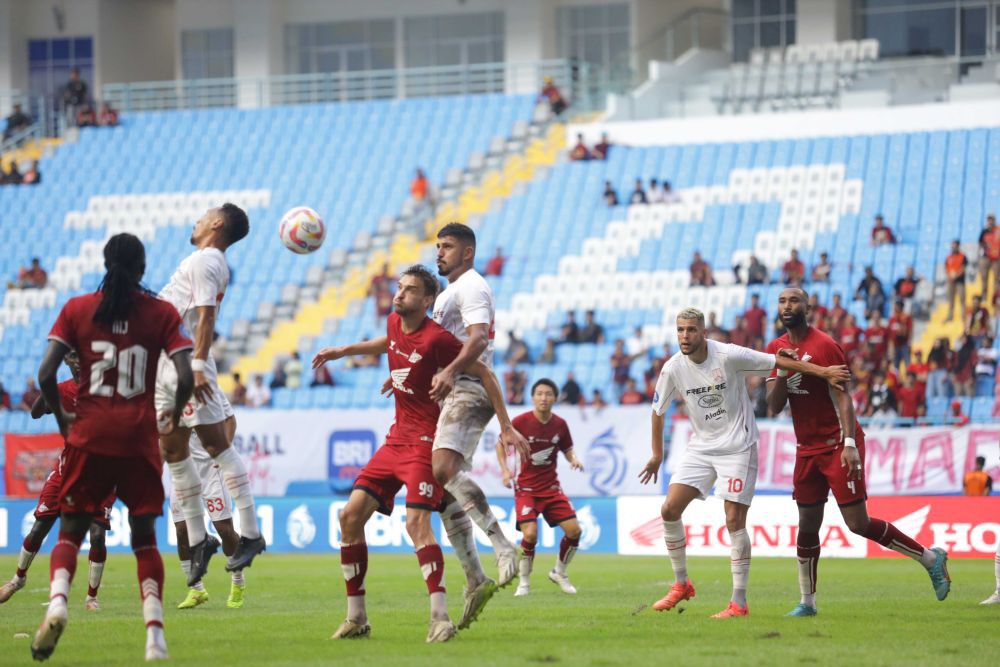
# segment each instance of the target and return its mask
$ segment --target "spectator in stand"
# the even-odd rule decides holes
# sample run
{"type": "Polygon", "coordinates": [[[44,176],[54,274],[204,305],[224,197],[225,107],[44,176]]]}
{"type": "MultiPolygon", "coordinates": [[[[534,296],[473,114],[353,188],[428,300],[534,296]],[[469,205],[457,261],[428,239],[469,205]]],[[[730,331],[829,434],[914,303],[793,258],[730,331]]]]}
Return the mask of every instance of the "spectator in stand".
{"type": "Polygon", "coordinates": [[[972,298],[972,305],[967,314],[965,327],[967,335],[973,338],[974,343],[977,347],[980,341],[985,337],[990,335],[992,323],[990,313],[982,304],[982,300],[981,296],[977,295],[972,298]]]}
{"type": "Polygon", "coordinates": [[[828,283],[830,280],[830,276],[833,266],[828,260],[828,253],[822,252],[820,255],[820,262],[813,267],[811,274],[811,282],[817,282],[828,283]]]}
{"type": "Polygon", "coordinates": [[[544,79],[544,85],[537,100],[541,101],[544,100],[548,102],[551,113],[555,116],[561,115],[568,107],[568,103],[555,85],[552,76],[546,76],[544,79]]]}
{"type": "Polygon", "coordinates": [[[866,266],[864,270],[864,275],[859,283],[854,295],[854,300],[859,301],[866,300],[870,290],[869,289],[873,283],[878,285],[879,290],[883,289],[880,279],[874,275],[872,266],[866,266]]]}
{"type": "Polygon", "coordinates": [[[591,159],[591,155],[584,142],[583,134],[578,133],[577,138],[577,143],[572,149],[569,154],[569,159],[573,161],[585,161],[591,159]]]}
{"type": "Polygon", "coordinates": [[[490,276],[500,276],[502,275],[506,259],[503,255],[502,248],[498,246],[493,257],[488,262],[485,268],[485,275],[490,276]]]}
{"type": "Polygon", "coordinates": [[[888,383],[887,383],[885,374],[881,371],[877,371],[873,374],[869,392],[869,396],[867,416],[871,417],[878,416],[884,419],[891,420],[896,417],[896,404],[895,397],[888,383]]]}
{"type": "Polygon", "coordinates": [[[26,381],[26,387],[20,402],[17,407],[17,410],[28,411],[29,413],[35,402],[41,394],[40,390],[38,390],[34,379],[29,377],[26,381]]]}
{"type": "Polygon", "coordinates": [[[832,332],[838,332],[845,322],[848,313],[841,303],[841,293],[835,292],[832,296],[832,302],[827,314],[829,331],[832,332]]]}
{"type": "Polygon", "coordinates": [[[868,286],[868,292],[865,299],[865,306],[866,316],[870,318],[874,314],[881,316],[885,315],[886,298],[880,282],[871,282],[868,286]]]}
{"type": "Polygon", "coordinates": [[[975,383],[974,372],[976,361],[976,346],[972,337],[968,335],[962,335],[957,342],[951,372],[951,376],[956,396],[975,396],[975,383]]]}
{"type": "Polygon", "coordinates": [[[873,313],[868,321],[868,326],[864,332],[864,336],[866,352],[866,357],[869,363],[875,364],[880,360],[886,357],[889,344],[889,329],[883,325],[881,318],[878,313],[873,313]]]}
{"type": "Polygon", "coordinates": [[[884,220],[883,215],[879,214],[875,216],[874,225],[871,232],[871,245],[875,247],[894,244],[896,243],[896,239],[891,229],[884,224],[884,220]]]}
{"type": "Polygon", "coordinates": [[[705,329],[705,337],[718,342],[725,343],[729,343],[729,331],[724,329],[718,323],[716,314],[714,311],[709,313],[708,318],[708,322],[705,329]]]}
{"type": "Polygon", "coordinates": [[[691,286],[714,286],[715,282],[712,270],[708,263],[703,260],[699,252],[695,251],[692,258],[692,262],[690,266],[691,286]]]}
{"type": "Polygon", "coordinates": [[[945,267],[947,291],[948,313],[946,320],[950,322],[954,316],[954,307],[957,299],[964,317],[964,310],[966,299],[966,272],[969,260],[961,250],[960,241],[956,239],[951,243],[951,251],[945,261],[945,267]]]}
{"type": "Polygon", "coordinates": [[[527,374],[516,365],[513,365],[509,370],[504,373],[505,399],[506,403],[510,405],[523,405],[525,401],[525,389],[527,382],[527,374]]]}
{"type": "Polygon", "coordinates": [[[285,380],[285,386],[290,389],[298,389],[302,384],[302,379],[303,367],[298,351],[292,353],[291,358],[286,361],[284,366],[285,380]]]}
{"type": "Polygon", "coordinates": [[[612,373],[612,379],[616,391],[620,397],[625,385],[631,374],[631,366],[634,360],[641,355],[631,356],[625,349],[623,339],[616,339],[614,345],[614,349],[610,357],[610,362],[612,373]]]}
{"type": "Polygon", "coordinates": [[[578,331],[577,341],[580,343],[602,344],[605,340],[605,336],[603,327],[595,321],[593,309],[585,311],[585,322],[583,328],[578,331]]]}
{"type": "Polygon", "coordinates": [[[98,125],[105,127],[113,127],[118,125],[119,121],[119,113],[108,103],[106,102],[102,104],[98,118],[98,125]]]}
{"type": "Polygon", "coordinates": [[[994,396],[998,356],[997,350],[993,348],[993,339],[987,335],[981,339],[980,347],[976,350],[976,360],[974,368],[975,384],[975,396],[994,396]]]}
{"type": "Polygon", "coordinates": [[[889,354],[892,360],[892,367],[898,369],[901,363],[904,368],[909,363],[913,329],[913,318],[905,312],[903,300],[895,301],[893,312],[888,322],[889,336],[889,354]]]}
{"type": "Polygon", "coordinates": [[[610,207],[614,207],[619,205],[619,201],[617,193],[610,180],[606,180],[603,196],[605,203],[610,207]]]}
{"type": "Polygon", "coordinates": [[[560,391],[560,403],[572,405],[580,405],[582,398],[582,391],[578,383],[575,381],[573,372],[567,372],[567,378],[560,391]]]}
{"type": "Polygon", "coordinates": [[[314,369],[313,378],[309,387],[328,386],[334,386],[335,384],[334,379],[327,366],[325,364],[314,369]]]}
{"type": "Polygon", "coordinates": [[[940,397],[947,397],[951,395],[951,386],[948,373],[952,365],[952,352],[947,338],[938,338],[933,344],[927,358],[928,371],[926,396],[928,403],[931,398],[940,397]]]}
{"type": "Polygon", "coordinates": [[[966,426],[970,421],[970,417],[964,413],[962,403],[960,400],[953,400],[951,404],[951,413],[948,417],[948,422],[958,427],[966,426]]]}
{"type": "Polygon", "coordinates": [[[575,344],[579,342],[579,328],[575,320],[575,312],[571,310],[567,312],[566,321],[561,329],[561,338],[559,343],[564,344],[575,344]]]}
{"type": "Polygon", "coordinates": [[[284,365],[280,360],[275,362],[275,366],[272,372],[272,378],[269,385],[270,389],[284,388],[286,385],[286,379],[284,365]]]}
{"type": "Polygon", "coordinates": [[[789,258],[784,264],[782,268],[782,282],[786,285],[800,286],[804,281],[806,268],[799,258],[796,249],[791,249],[789,258]]]}
{"type": "Polygon", "coordinates": [[[11,400],[10,394],[6,390],[2,382],[0,382],[0,412],[12,409],[11,400]]]}
{"type": "Polygon", "coordinates": [[[256,375],[252,384],[247,390],[246,401],[246,405],[251,408],[269,407],[271,400],[271,392],[269,387],[264,384],[262,375],[256,375]]]}
{"type": "Polygon", "coordinates": [[[78,110],[89,101],[88,86],[80,77],[79,69],[75,67],[71,71],[69,80],[65,85],[62,92],[62,105],[68,121],[72,124],[76,122],[78,110]]]}
{"type": "Polygon", "coordinates": [[[97,113],[89,103],[85,103],[79,110],[77,113],[77,127],[94,127],[97,125],[98,119],[97,113]]]}
{"type": "Polygon", "coordinates": [[[553,364],[556,360],[556,341],[552,338],[547,338],[543,350],[538,359],[538,364],[553,364]]]}
{"type": "Polygon", "coordinates": [[[31,126],[32,120],[28,114],[24,113],[20,104],[14,104],[12,112],[6,119],[6,126],[3,135],[3,139],[6,140],[10,138],[15,134],[24,130],[31,126]]]}
{"type": "Polygon", "coordinates": [[[901,418],[915,419],[918,415],[918,408],[923,400],[923,396],[916,387],[913,377],[906,373],[903,377],[901,385],[896,388],[895,396],[898,407],[898,413],[901,418]]]}
{"type": "Polygon", "coordinates": [[[22,183],[28,185],[36,185],[41,183],[41,175],[39,169],[39,164],[37,160],[33,160],[29,169],[22,177],[22,183]]]}
{"type": "Polygon", "coordinates": [[[649,186],[647,192],[647,202],[650,204],[658,204],[663,202],[663,195],[658,185],[657,179],[651,178],[649,182],[649,186]]]}
{"type": "Polygon", "coordinates": [[[629,204],[633,205],[642,204],[647,204],[648,202],[646,194],[643,188],[641,179],[636,179],[635,183],[635,187],[629,198],[629,204]]]}
{"type": "Polygon", "coordinates": [[[229,399],[233,406],[245,406],[247,401],[247,387],[242,381],[240,373],[234,373],[233,376],[234,386],[229,399]]]}
{"type": "Polygon", "coordinates": [[[862,330],[857,326],[856,319],[853,315],[848,314],[845,319],[844,323],[840,328],[837,339],[846,356],[849,359],[860,351],[861,343],[862,330]]]}
{"type": "Polygon", "coordinates": [[[414,202],[419,204],[427,201],[429,192],[429,182],[421,168],[417,168],[413,179],[410,185],[410,194],[411,198],[414,202]]]}
{"type": "Polygon", "coordinates": [[[982,287],[982,294],[988,294],[990,282],[990,273],[992,272],[994,284],[1000,279],[1000,229],[996,224],[995,215],[989,214],[986,219],[986,224],[979,237],[979,270],[982,287]]]}
{"type": "Polygon", "coordinates": [[[963,482],[963,493],[967,496],[987,496],[992,493],[993,485],[993,481],[990,475],[984,471],[986,461],[984,456],[977,456],[975,460],[975,468],[965,474],[963,482]]]}
{"type": "Polygon", "coordinates": [[[735,316],[733,328],[728,332],[729,342],[734,345],[742,347],[753,347],[750,334],[746,326],[746,320],[742,315],[735,316]]]}
{"type": "Polygon", "coordinates": [[[911,266],[907,268],[905,275],[897,280],[894,286],[893,291],[894,299],[903,301],[908,312],[913,310],[911,306],[920,279],[915,273],[914,267],[911,266]]]}
{"type": "Polygon", "coordinates": [[[638,358],[646,354],[648,348],[644,339],[643,330],[641,326],[636,326],[633,330],[633,335],[625,340],[625,351],[631,356],[638,358]]]}
{"type": "Polygon", "coordinates": [[[608,404],[604,398],[600,390],[594,389],[592,393],[592,399],[590,404],[596,411],[600,411],[608,406],[608,404]]]}
{"type": "Polygon", "coordinates": [[[19,169],[17,161],[12,159],[8,164],[5,172],[0,180],[0,185],[20,185],[23,181],[23,177],[19,169]]]}
{"type": "Polygon", "coordinates": [[[747,273],[747,285],[765,285],[769,283],[769,274],[766,266],[762,264],[756,256],[751,256],[749,262],[747,273]]]}
{"type": "Polygon", "coordinates": [[[814,293],[809,295],[807,303],[807,321],[810,326],[819,326],[820,322],[824,321],[828,313],[828,309],[820,302],[817,294],[814,293]]]}
{"type": "Polygon", "coordinates": [[[30,267],[23,267],[20,269],[16,285],[19,289],[39,289],[47,287],[47,272],[41,267],[39,258],[35,257],[31,261],[30,267]]]}
{"type": "Polygon", "coordinates": [[[591,158],[595,160],[606,160],[610,151],[611,145],[607,133],[602,133],[600,142],[594,146],[591,152],[591,158]]]}
{"type": "Polygon", "coordinates": [[[621,395],[620,402],[621,405],[635,405],[642,404],[650,400],[636,388],[636,384],[634,379],[628,378],[625,384],[625,388],[621,395]]]}
{"type": "Polygon", "coordinates": [[[504,356],[504,362],[510,365],[516,365],[521,363],[530,364],[530,351],[524,340],[517,337],[515,332],[512,329],[508,334],[509,341],[507,351],[504,356]]]}
{"type": "Polygon", "coordinates": [[[669,181],[664,179],[662,182],[662,201],[667,204],[671,204],[680,202],[680,197],[672,190],[672,186],[669,181]]]}
{"type": "Polygon", "coordinates": [[[397,283],[397,278],[391,274],[389,264],[384,263],[380,274],[373,277],[370,283],[367,295],[374,298],[376,315],[377,320],[376,324],[385,320],[392,311],[393,293],[393,286],[397,283]]]}
{"type": "Polygon", "coordinates": [[[751,295],[751,306],[742,314],[746,327],[751,339],[764,339],[764,328],[767,317],[767,313],[759,304],[759,294],[755,293],[751,295]]]}
{"type": "Polygon", "coordinates": [[[929,369],[929,365],[924,361],[921,349],[913,349],[912,359],[905,371],[914,378],[914,383],[922,398],[921,403],[923,403],[926,396],[929,369]]]}

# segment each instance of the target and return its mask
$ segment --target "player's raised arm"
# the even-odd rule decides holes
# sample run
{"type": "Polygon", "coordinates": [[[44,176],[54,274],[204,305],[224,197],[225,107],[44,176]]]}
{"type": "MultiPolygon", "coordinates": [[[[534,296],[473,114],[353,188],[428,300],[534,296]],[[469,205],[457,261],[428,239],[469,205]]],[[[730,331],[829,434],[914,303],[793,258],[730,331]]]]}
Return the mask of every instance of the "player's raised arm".
{"type": "Polygon", "coordinates": [[[507,449],[502,439],[498,439],[495,449],[502,475],[502,483],[507,488],[511,488],[511,472],[507,463],[507,449]]]}
{"type": "Polygon", "coordinates": [[[327,362],[350,356],[363,356],[384,354],[388,352],[388,339],[385,335],[377,338],[339,347],[324,347],[314,357],[311,363],[313,369],[319,368],[327,362]]]}
{"type": "Polygon", "coordinates": [[[503,392],[495,375],[486,365],[477,360],[468,368],[463,371],[479,379],[484,387],[494,410],[501,429],[501,441],[505,444],[513,446],[517,454],[525,458],[530,457],[530,447],[525,439],[513,426],[506,408],[503,392]]]}
{"type": "MultiPolygon", "coordinates": [[[[75,418],[73,413],[64,412],[59,395],[57,380],[57,371],[63,359],[70,349],[67,345],[58,340],[50,339],[38,373],[38,385],[41,392],[41,398],[47,406],[51,406],[54,415],[64,438],[68,435],[70,425],[75,418]]],[[[32,406],[32,415],[36,407],[32,406]]]]}
{"type": "Polygon", "coordinates": [[[430,394],[431,399],[437,401],[443,400],[454,387],[456,377],[460,373],[467,372],[473,376],[471,365],[478,360],[489,344],[489,324],[471,324],[465,328],[468,337],[464,342],[461,350],[454,360],[446,367],[437,373],[432,379],[430,394]]]}
{"type": "Polygon", "coordinates": [[[836,365],[828,367],[823,367],[807,362],[791,359],[783,355],[775,355],[775,366],[779,369],[794,373],[801,373],[815,376],[823,379],[836,389],[843,390],[850,378],[850,374],[845,365],[836,365]]]}

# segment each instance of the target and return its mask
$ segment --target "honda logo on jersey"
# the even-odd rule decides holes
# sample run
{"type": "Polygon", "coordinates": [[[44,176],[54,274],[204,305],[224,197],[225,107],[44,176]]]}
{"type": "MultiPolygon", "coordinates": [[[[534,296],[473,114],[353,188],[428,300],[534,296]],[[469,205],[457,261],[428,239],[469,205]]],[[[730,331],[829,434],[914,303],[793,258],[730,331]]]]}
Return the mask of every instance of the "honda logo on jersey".
{"type": "Polygon", "coordinates": [[[390,374],[392,383],[394,389],[410,394],[414,394],[413,390],[406,387],[405,382],[411,372],[411,368],[404,368],[392,370],[390,374]]]}
{"type": "MultiPolygon", "coordinates": [[[[808,395],[808,391],[801,388],[801,384],[803,377],[801,373],[794,373],[789,376],[786,381],[788,394],[789,393],[800,395],[808,395]]],[[[805,353],[801,358],[801,361],[806,362],[810,361],[812,358],[809,353],[805,353]]]]}
{"type": "MultiPolygon", "coordinates": [[[[1000,535],[1000,518],[996,513],[995,501],[987,497],[923,497],[874,497],[869,500],[869,513],[891,522],[901,531],[926,547],[937,546],[946,549],[951,557],[978,558],[993,558],[1000,535]]],[[[900,555],[874,542],[868,542],[868,557],[895,557],[900,555]]]]}
{"type": "Polygon", "coordinates": [[[553,447],[549,447],[533,453],[531,455],[532,465],[541,466],[547,464],[555,448],[553,447]]]}

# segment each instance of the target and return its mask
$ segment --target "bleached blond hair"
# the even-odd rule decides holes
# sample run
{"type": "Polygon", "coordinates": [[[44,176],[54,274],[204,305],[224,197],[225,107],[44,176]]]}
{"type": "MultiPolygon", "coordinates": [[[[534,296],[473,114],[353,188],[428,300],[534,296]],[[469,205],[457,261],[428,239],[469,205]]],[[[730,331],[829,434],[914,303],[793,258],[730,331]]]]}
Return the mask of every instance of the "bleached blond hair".
{"type": "Polygon", "coordinates": [[[701,326],[705,326],[705,317],[702,311],[693,307],[686,307],[677,314],[676,320],[696,320],[701,326]]]}

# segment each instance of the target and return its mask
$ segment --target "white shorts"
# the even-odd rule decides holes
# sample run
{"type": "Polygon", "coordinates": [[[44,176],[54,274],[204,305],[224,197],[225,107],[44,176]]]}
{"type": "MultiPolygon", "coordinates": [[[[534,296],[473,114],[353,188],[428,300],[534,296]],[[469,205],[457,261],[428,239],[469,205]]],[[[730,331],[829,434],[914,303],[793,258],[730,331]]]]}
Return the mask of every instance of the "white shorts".
{"type": "MultiPolygon", "coordinates": [[[[202,496],[208,513],[212,522],[223,521],[232,518],[232,500],[225,488],[220,469],[202,445],[196,433],[192,432],[189,444],[191,459],[194,463],[202,484],[202,496]]],[[[170,497],[170,510],[174,521],[178,523],[184,521],[184,514],[175,490],[172,487],[170,497]]]]}
{"type": "Polygon", "coordinates": [[[749,449],[739,453],[723,455],[708,455],[688,450],[684,455],[678,470],[670,479],[670,484],[682,484],[696,488],[700,493],[700,497],[703,501],[716,484],[715,495],[726,500],[749,506],[754,495],[758,468],[758,450],[756,442],[749,449]]]}
{"type": "Polygon", "coordinates": [[[464,469],[470,469],[475,452],[486,427],[495,414],[485,389],[478,381],[460,376],[452,390],[443,401],[432,450],[447,449],[459,452],[465,458],[464,469]]]}
{"type": "MultiPolygon", "coordinates": [[[[219,387],[217,379],[217,368],[213,357],[210,354],[206,362],[205,375],[213,390],[213,397],[206,403],[200,403],[192,395],[179,421],[180,427],[191,428],[200,425],[212,424],[224,421],[227,415],[225,406],[229,403],[225,395],[219,387]]],[[[164,410],[174,408],[177,383],[176,369],[170,357],[161,353],[158,366],[155,393],[155,407],[158,414],[164,410]]],[[[228,414],[233,414],[230,406],[228,414]]]]}

